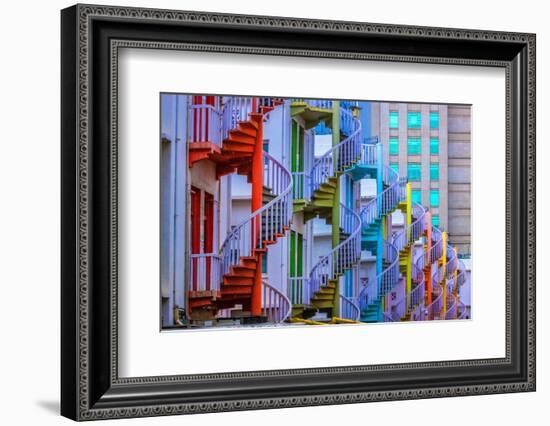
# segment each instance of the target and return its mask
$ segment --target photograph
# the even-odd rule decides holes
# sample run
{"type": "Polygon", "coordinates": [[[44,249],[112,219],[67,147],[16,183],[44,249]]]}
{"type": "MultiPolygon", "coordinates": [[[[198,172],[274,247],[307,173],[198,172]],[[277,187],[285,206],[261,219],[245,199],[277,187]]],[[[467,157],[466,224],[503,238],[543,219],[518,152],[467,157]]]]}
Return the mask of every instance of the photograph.
{"type": "MultiPolygon", "coordinates": [[[[301,407],[289,423],[311,422],[321,412],[304,409],[323,405],[327,425],[366,412],[372,422],[427,422],[427,415],[453,425],[470,421],[481,409],[495,414],[499,425],[524,423],[549,395],[537,389],[541,374],[536,338],[549,324],[536,318],[536,188],[546,188],[544,176],[537,186],[537,74],[546,75],[538,49],[550,35],[542,13],[532,4],[510,10],[478,3],[448,11],[439,4],[373,3],[366,8],[345,1],[326,10],[303,2],[269,4],[189,0],[183,11],[163,1],[125,5],[63,4],[60,26],[40,15],[36,28],[55,39],[55,50],[12,42],[22,60],[6,89],[14,94],[5,145],[23,150],[8,156],[7,186],[17,197],[6,211],[26,220],[6,222],[17,243],[8,247],[7,257],[23,253],[6,288],[20,289],[28,271],[34,275],[34,299],[9,295],[10,318],[21,318],[21,299],[35,308],[52,305],[56,323],[23,340],[20,327],[7,327],[29,354],[52,345],[49,362],[31,363],[32,372],[6,387],[39,396],[35,380],[41,368],[56,386],[62,416],[77,421],[153,417],[178,423],[174,415],[211,414],[190,421],[280,423],[282,409],[301,407]],[[35,235],[60,228],[58,260],[38,255],[38,265],[29,266],[29,240],[34,252],[54,254],[51,235],[41,249],[35,235]],[[50,90],[60,84],[59,105],[34,115],[29,100],[57,98],[50,90]],[[28,51],[48,60],[60,55],[47,78],[30,78],[24,70],[45,71],[28,51]],[[47,268],[59,272],[60,292],[44,286],[47,268]],[[54,131],[60,132],[60,151],[46,142],[54,131]],[[22,139],[24,129],[41,128],[40,136],[22,139]],[[59,204],[44,189],[53,185],[60,191],[59,204]],[[506,402],[523,400],[523,410],[506,402]],[[47,221],[42,212],[57,206],[47,221]]],[[[53,398],[43,398],[40,406],[51,407],[53,398]]],[[[13,414],[30,413],[18,405],[13,414]]]]}
{"type": "Polygon", "coordinates": [[[160,174],[159,179],[160,245],[160,330],[259,327],[277,327],[463,320],[472,319],[471,276],[474,255],[471,250],[471,187],[472,105],[366,100],[313,99],[162,92],[160,96],[160,174]]]}

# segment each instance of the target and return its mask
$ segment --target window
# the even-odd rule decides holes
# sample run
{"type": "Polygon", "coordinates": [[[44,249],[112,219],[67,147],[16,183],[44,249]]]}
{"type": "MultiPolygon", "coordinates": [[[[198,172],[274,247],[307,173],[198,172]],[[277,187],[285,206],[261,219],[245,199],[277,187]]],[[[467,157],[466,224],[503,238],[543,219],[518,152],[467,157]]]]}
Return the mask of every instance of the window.
{"type": "Polygon", "coordinates": [[[430,154],[434,155],[438,155],[439,153],[439,138],[437,137],[433,137],[435,138],[430,138],[430,154]]]}
{"type": "Polygon", "coordinates": [[[411,155],[420,155],[421,151],[421,139],[419,138],[408,138],[408,154],[411,155]]]}
{"type": "Polygon", "coordinates": [[[267,252],[263,254],[262,259],[262,274],[267,274],[267,252]]]}
{"type": "Polygon", "coordinates": [[[389,167],[397,173],[399,173],[399,167],[398,163],[391,163],[390,162],[389,167]]]}
{"type": "Polygon", "coordinates": [[[430,165],[430,180],[434,181],[438,181],[439,179],[439,163],[433,163],[431,164],[430,165]]]}
{"type": "Polygon", "coordinates": [[[398,150],[399,142],[398,138],[393,137],[389,139],[389,154],[392,155],[398,155],[398,150]]]}
{"type": "Polygon", "coordinates": [[[407,119],[408,117],[408,128],[419,129],[421,126],[421,113],[419,112],[408,112],[407,119]]]}
{"type": "Polygon", "coordinates": [[[411,192],[411,194],[412,202],[421,203],[421,190],[419,189],[413,189],[411,192]]]}
{"type": "Polygon", "coordinates": [[[397,111],[391,111],[389,115],[389,125],[390,129],[395,129],[399,128],[399,115],[397,111]]]}
{"type": "Polygon", "coordinates": [[[439,113],[435,111],[431,112],[430,113],[430,129],[438,129],[439,127],[439,113]]]}
{"type": "Polygon", "coordinates": [[[439,205],[439,191],[437,190],[430,190],[430,206],[433,207],[438,207],[439,205]]]}
{"type": "Polygon", "coordinates": [[[421,167],[419,163],[409,163],[408,166],[408,180],[411,181],[420,181],[421,179],[421,167]]]}
{"type": "Polygon", "coordinates": [[[436,227],[439,227],[439,216],[437,215],[433,215],[432,218],[432,225],[436,227]]]}

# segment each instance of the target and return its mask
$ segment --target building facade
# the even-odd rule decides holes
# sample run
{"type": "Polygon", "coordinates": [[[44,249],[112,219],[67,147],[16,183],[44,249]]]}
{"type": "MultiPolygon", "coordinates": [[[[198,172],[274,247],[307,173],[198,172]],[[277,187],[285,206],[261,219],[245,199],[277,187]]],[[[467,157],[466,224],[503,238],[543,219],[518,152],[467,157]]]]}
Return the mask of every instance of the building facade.
{"type": "Polygon", "coordinates": [[[413,201],[428,207],[432,214],[432,224],[448,232],[451,244],[457,247],[461,256],[468,256],[470,252],[470,219],[471,151],[470,147],[471,135],[471,114],[469,106],[461,106],[434,104],[374,102],[368,104],[371,135],[377,137],[384,146],[384,162],[404,177],[411,183],[413,201]]]}
{"type": "Polygon", "coordinates": [[[455,228],[466,241],[469,222],[453,220],[468,215],[466,164],[469,144],[465,110],[448,111],[447,106],[388,104],[324,100],[165,94],[161,100],[161,136],[160,141],[161,291],[160,316],[163,327],[203,327],[257,324],[323,324],[458,319],[470,312],[469,301],[460,298],[460,289],[465,283],[466,271],[446,230],[455,228]],[[449,173],[453,178],[450,197],[447,183],[449,173]],[[461,214],[453,214],[456,205],[461,214]],[[370,188],[365,196],[363,186],[370,188]]]}

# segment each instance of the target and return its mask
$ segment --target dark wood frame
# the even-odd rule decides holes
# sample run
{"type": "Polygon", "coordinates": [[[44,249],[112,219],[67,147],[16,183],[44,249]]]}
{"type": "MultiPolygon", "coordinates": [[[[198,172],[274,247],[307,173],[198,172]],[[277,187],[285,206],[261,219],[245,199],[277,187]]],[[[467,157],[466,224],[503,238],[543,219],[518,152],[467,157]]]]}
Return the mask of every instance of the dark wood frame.
{"type": "Polygon", "coordinates": [[[77,5],[61,11],[62,41],[62,122],[61,158],[62,162],[62,268],[61,301],[62,338],[61,414],[76,420],[268,408],[525,391],[535,391],[535,35],[528,34],[312,20],[83,5],[77,5]],[[372,366],[359,366],[182,376],[119,378],[117,372],[116,280],[117,220],[116,119],[117,49],[124,46],[166,49],[187,49],[354,59],[492,66],[506,68],[507,127],[506,132],[506,298],[507,338],[506,358],[372,366]]]}

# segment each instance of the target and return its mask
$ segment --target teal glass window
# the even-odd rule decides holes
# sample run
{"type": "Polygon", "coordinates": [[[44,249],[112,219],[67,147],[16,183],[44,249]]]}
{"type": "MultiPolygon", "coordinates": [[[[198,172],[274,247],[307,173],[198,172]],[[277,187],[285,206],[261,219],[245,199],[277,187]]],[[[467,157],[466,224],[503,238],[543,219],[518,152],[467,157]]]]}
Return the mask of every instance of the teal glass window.
{"type": "Polygon", "coordinates": [[[439,113],[435,111],[431,112],[430,113],[430,129],[438,129],[439,127],[439,113]]]}
{"type": "Polygon", "coordinates": [[[399,146],[399,142],[398,138],[393,137],[389,139],[389,154],[392,155],[398,155],[399,146]]]}
{"type": "Polygon", "coordinates": [[[436,227],[439,227],[439,216],[437,215],[433,215],[432,218],[432,225],[436,227]]]}
{"type": "Polygon", "coordinates": [[[411,194],[412,202],[421,203],[421,190],[419,189],[413,189],[411,192],[411,194]]]}
{"type": "Polygon", "coordinates": [[[409,163],[408,166],[408,180],[411,181],[420,181],[421,179],[421,168],[420,164],[416,163],[409,163]]]}
{"type": "Polygon", "coordinates": [[[431,164],[430,165],[430,180],[434,181],[438,181],[439,179],[439,163],[433,163],[431,164]]]}
{"type": "Polygon", "coordinates": [[[399,167],[398,163],[390,163],[389,165],[391,169],[395,171],[397,173],[399,173],[399,167]]]}
{"type": "Polygon", "coordinates": [[[436,188],[436,190],[430,190],[430,206],[433,207],[438,207],[439,205],[439,192],[436,188]]]}
{"type": "Polygon", "coordinates": [[[434,138],[430,138],[430,154],[434,155],[438,155],[439,153],[439,138],[435,137],[434,138]]]}
{"type": "Polygon", "coordinates": [[[411,128],[416,129],[421,127],[421,113],[419,112],[408,112],[407,117],[408,124],[408,128],[411,128]]]}
{"type": "Polygon", "coordinates": [[[389,114],[389,125],[390,129],[395,129],[399,128],[399,115],[397,111],[391,111],[389,114]]]}
{"type": "Polygon", "coordinates": [[[420,155],[421,151],[421,139],[419,138],[408,138],[408,154],[411,155],[420,155]]]}
{"type": "Polygon", "coordinates": [[[263,274],[267,274],[267,253],[264,253],[262,257],[262,272],[263,274]]]}

